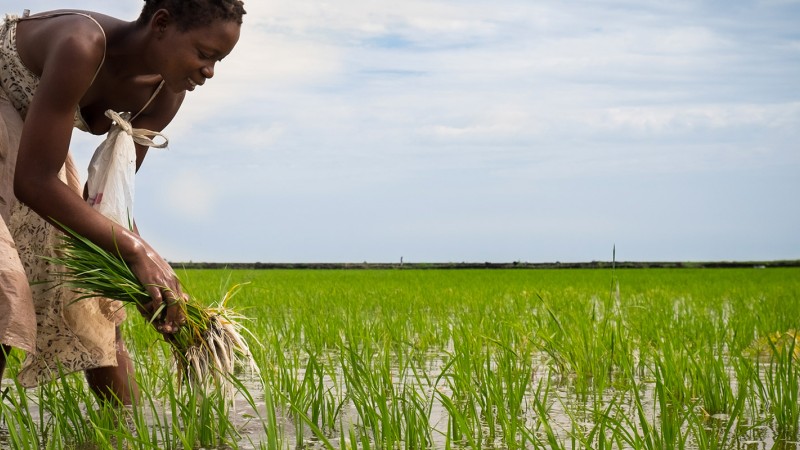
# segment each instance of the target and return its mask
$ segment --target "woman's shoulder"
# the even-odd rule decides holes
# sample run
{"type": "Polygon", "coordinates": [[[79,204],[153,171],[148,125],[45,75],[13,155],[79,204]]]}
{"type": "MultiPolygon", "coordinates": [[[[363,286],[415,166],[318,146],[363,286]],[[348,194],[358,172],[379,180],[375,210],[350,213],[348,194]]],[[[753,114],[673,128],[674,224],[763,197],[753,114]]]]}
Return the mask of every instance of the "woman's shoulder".
{"type": "Polygon", "coordinates": [[[111,18],[88,11],[76,10],[54,10],[35,14],[28,17],[18,24],[17,33],[17,47],[23,59],[35,73],[41,73],[46,61],[55,54],[66,56],[77,64],[84,62],[102,61],[105,56],[106,44],[106,32],[100,22],[109,22],[111,18]]]}
{"type": "Polygon", "coordinates": [[[109,17],[88,11],[76,10],[58,10],[31,16],[31,19],[41,18],[41,20],[30,20],[30,24],[36,24],[37,28],[35,32],[40,38],[49,37],[52,44],[63,44],[82,45],[92,49],[98,44],[105,46],[106,33],[100,21],[107,21],[109,17]]]}
{"type": "Polygon", "coordinates": [[[37,30],[45,30],[62,34],[61,32],[71,30],[73,35],[79,35],[85,33],[87,37],[98,34],[102,35],[104,34],[102,22],[121,22],[120,20],[109,16],[91,11],[84,10],[62,9],[36,13],[20,18],[20,22],[25,23],[25,27],[35,28],[37,30]]]}

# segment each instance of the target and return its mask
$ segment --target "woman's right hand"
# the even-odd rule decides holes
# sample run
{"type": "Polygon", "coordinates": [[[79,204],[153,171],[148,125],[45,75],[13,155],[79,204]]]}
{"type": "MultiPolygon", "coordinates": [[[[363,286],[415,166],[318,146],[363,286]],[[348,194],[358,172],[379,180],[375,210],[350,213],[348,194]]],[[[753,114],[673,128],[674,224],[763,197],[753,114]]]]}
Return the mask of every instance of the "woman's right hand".
{"type": "Polygon", "coordinates": [[[134,256],[127,261],[134,274],[145,287],[151,298],[151,302],[139,306],[139,311],[147,320],[151,320],[163,304],[167,305],[153,322],[155,327],[161,334],[170,335],[175,333],[186,323],[185,304],[189,297],[183,292],[177,276],[171,266],[147,243],[140,239],[134,256]]]}

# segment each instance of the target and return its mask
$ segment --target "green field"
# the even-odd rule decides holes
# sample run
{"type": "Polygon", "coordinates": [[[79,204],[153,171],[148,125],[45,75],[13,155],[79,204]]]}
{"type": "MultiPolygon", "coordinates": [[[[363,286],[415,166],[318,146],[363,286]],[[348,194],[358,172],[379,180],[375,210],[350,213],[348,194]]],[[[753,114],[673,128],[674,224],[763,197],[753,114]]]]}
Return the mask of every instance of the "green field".
{"type": "MultiPolygon", "coordinates": [[[[79,374],[27,392],[8,378],[3,381],[1,448],[144,448],[483,449],[797,449],[800,406],[798,394],[800,342],[793,333],[800,328],[800,268],[745,269],[459,270],[194,270],[179,272],[189,292],[212,303],[235,283],[247,283],[231,303],[248,317],[259,374],[243,371],[236,382],[241,390],[232,408],[222,400],[176,389],[168,348],[133,310],[125,326],[126,338],[137,367],[143,403],[124,419],[96,404],[79,374]]],[[[15,375],[20,363],[12,359],[7,376],[15,375]]]]}

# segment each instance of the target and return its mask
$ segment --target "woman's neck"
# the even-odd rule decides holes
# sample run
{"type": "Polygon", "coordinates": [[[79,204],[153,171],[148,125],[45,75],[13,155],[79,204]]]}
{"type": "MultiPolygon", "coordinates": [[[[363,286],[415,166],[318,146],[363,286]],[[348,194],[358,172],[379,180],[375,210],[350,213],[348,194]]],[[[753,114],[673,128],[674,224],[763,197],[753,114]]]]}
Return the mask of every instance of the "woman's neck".
{"type": "Polygon", "coordinates": [[[134,22],[120,22],[107,31],[107,39],[106,62],[108,68],[115,77],[122,78],[131,78],[149,75],[157,75],[157,73],[151,66],[148,54],[152,36],[147,26],[139,26],[134,22]]]}

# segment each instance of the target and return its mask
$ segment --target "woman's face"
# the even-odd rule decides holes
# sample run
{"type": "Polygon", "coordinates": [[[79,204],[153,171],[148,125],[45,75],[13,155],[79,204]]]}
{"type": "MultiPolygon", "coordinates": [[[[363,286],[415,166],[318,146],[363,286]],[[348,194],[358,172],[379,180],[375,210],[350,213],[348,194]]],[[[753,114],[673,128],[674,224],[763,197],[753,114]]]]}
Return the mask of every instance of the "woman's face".
{"type": "Polygon", "coordinates": [[[159,30],[161,34],[159,38],[162,45],[163,64],[160,71],[167,87],[174,92],[190,91],[203,84],[214,75],[215,64],[230,53],[239,39],[241,25],[233,21],[217,20],[207,26],[193,28],[187,31],[181,31],[173,24],[159,30]]]}

